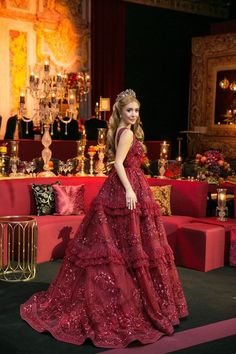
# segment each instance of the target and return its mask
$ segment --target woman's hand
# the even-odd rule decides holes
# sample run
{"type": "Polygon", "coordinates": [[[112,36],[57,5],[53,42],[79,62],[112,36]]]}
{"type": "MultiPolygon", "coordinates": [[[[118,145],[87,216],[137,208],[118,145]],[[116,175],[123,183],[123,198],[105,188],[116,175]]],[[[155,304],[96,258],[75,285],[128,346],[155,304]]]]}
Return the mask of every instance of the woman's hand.
{"type": "Polygon", "coordinates": [[[128,209],[132,210],[136,208],[137,199],[136,195],[133,190],[127,190],[126,193],[126,205],[128,209]]]}

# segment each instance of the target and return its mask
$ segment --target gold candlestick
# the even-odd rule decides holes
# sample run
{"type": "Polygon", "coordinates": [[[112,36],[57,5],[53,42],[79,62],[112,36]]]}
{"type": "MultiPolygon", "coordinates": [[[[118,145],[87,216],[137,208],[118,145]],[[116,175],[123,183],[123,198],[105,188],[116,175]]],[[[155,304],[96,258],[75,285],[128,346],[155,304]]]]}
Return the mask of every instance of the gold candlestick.
{"type": "Polygon", "coordinates": [[[159,174],[158,178],[167,178],[164,175],[166,170],[167,160],[162,158],[158,160],[158,166],[159,174]]]}
{"type": "Polygon", "coordinates": [[[105,149],[105,145],[99,145],[98,148],[98,156],[99,160],[97,162],[96,166],[96,170],[97,176],[105,176],[104,172],[105,170],[105,166],[104,162],[105,152],[104,154],[105,149]]]}
{"type": "Polygon", "coordinates": [[[94,157],[96,153],[96,151],[88,151],[88,154],[90,158],[90,165],[89,176],[94,176],[94,170],[93,165],[94,157]]]}
{"type": "Polygon", "coordinates": [[[163,143],[161,143],[160,150],[160,159],[168,160],[169,144],[165,142],[167,141],[163,141],[163,143]]]}
{"type": "Polygon", "coordinates": [[[77,167],[78,173],[77,171],[76,176],[84,176],[88,175],[86,174],[84,169],[85,167],[85,148],[87,140],[86,139],[86,134],[83,134],[81,140],[77,142],[77,151],[78,155],[77,157],[78,161],[78,165],[77,167]]]}

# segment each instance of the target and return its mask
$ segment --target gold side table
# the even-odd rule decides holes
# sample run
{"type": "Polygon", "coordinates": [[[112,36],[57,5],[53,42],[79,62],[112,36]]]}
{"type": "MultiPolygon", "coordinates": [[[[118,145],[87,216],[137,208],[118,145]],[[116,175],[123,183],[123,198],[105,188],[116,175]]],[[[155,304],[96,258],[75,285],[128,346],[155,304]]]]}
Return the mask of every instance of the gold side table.
{"type": "Polygon", "coordinates": [[[24,281],[32,280],[36,274],[36,263],[37,241],[37,222],[33,217],[23,216],[0,216],[0,280],[11,282],[24,281]]]}

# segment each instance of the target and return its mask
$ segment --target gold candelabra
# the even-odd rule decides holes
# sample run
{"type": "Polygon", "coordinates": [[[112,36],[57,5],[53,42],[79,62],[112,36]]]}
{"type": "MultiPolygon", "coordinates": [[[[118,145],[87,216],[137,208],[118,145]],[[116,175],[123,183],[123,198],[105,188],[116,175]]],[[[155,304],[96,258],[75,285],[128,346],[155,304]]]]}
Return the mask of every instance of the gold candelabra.
{"type": "Polygon", "coordinates": [[[106,135],[107,129],[105,128],[98,128],[98,162],[97,160],[95,171],[96,169],[97,176],[105,176],[104,171],[105,173],[105,166],[104,161],[105,155],[106,139],[106,135]]]}
{"type": "Polygon", "coordinates": [[[94,176],[94,156],[96,155],[96,151],[97,152],[95,147],[94,146],[90,146],[88,149],[88,154],[90,158],[90,163],[89,176],[94,176]]]}
{"type": "Polygon", "coordinates": [[[78,142],[77,140],[77,158],[78,162],[77,167],[77,171],[76,176],[84,176],[88,175],[85,172],[85,148],[87,143],[87,139],[85,131],[84,130],[81,138],[78,142]]]}
{"type": "Polygon", "coordinates": [[[6,165],[5,161],[7,152],[7,146],[5,145],[1,145],[0,148],[0,177],[5,177],[6,175],[6,171],[5,169],[6,165]]]}
{"type": "Polygon", "coordinates": [[[161,178],[165,178],[165,176],[164,176],[168,162],[169,144],[164,141],[163,142],[160,146],[160,157],[158,161],[159,176],[157,177],[161,178]]]}

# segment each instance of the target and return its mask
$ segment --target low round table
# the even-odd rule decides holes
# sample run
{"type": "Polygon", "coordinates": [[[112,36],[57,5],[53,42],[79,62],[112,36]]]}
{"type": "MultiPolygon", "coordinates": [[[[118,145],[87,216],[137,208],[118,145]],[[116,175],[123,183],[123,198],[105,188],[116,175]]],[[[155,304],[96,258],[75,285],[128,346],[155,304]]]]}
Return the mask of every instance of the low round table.
{"type": "Polygon", "coordinates": [[[33,217],[25,216],[0,216],[0,280],[12,282],[32,280],[36,274],[36,262],[37,240],[37,222],[33,217]]]}

